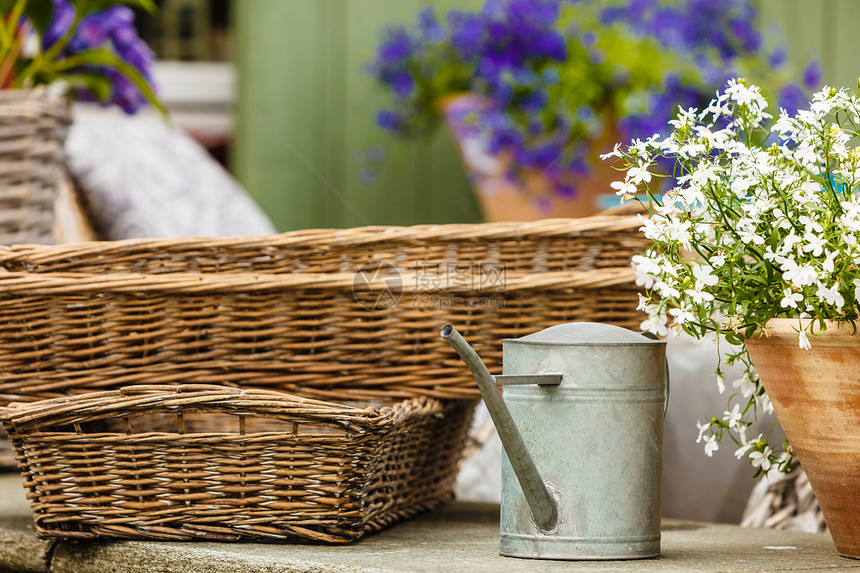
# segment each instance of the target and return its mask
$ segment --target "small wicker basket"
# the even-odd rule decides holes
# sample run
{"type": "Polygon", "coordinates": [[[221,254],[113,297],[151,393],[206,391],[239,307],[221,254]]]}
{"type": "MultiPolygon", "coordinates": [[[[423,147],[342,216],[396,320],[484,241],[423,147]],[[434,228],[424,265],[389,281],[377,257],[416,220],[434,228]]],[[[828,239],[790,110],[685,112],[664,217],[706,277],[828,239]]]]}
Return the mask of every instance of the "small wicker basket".
{"type": "Polygon", "coordinates": [[[301,539],[335,543],[346,542],[447,501],[451,496],[473,403],[416,398],[387,405],[361,408],[301,398],[274,391],[233,389],[216,386],[189,385],[164,387],[144,386],[0,408],[0,416],[18,453],[39,536],[84,539],[100,537],[154,540],[206,540],[251,541],[301,539]],[[153,432],[153,420],[162,428],[153,432]],[[118,420],[120,432],[110,425],[118,420]]]}
{"type": "Polygon", "coordinates": [[[0,247],[0,308],[0,402],[39,400],[136,384],[210,383],[276,389],[329,400],[428,397],[443,399],[473,399],[479,396],[472,376],[437,334],[444,323],[453,322],[492,368],[501,368],[501,338],[518,337],[567,320],[609,322],[636,329],[642,321],[630,258],[648,245],[638,232],[638,216],[610,215],[583,219],[477,225],[450,225],[302,231],[267,237],[222,239],[138,240],[73,245],[0,247]]]}

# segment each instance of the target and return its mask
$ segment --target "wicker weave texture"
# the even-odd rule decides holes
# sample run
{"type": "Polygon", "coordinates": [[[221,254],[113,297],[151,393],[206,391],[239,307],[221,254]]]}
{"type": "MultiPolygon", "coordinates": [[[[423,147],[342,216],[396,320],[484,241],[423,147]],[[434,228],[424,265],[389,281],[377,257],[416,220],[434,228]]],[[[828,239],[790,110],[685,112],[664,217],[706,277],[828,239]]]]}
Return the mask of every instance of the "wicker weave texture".
{"type": "Polygon", "coordinates": [[[112,391],[22,405],[0,410],[25,476],[39,536],[87,539],[97,537],[163,540],[241,540],[306,539],[328,542],[347,542],[450,499],[473,403],[416,398],[383,406],[359,408],[294,397],[278,392],[192,385],[173,387],[139,387],[130,392],[112,391]],[[153,415],[173,426],[160,432],[150,432],[153,415]],[[119,420],[125,432],[105,432],[105,420],[119,420]]]}
{"type": "Polygon", "coordinates": [[[644,247],[636,237],[637,217],[604,217],[512,225],[460,225],[410,228],[292,233],[261,239],[133,241],[62,246],[31,246],[0,249],[0,264],[11,271],[0,276],[0,402],[37,400],[131,384],[206,383],[278,389],[337,401],[351,399],[428,397],[473,399],[479,396],[471,374],[439,336],[440,327],[450,321],[467,337],[493,370],[501,367],[501,339],[521,336],[564,321],[608,322],[635,329],[642,320],[629,258],[644,247]],[[370,273],[362,270],[372,253],[382,253],[382,266],[370,273]],[[375,249],[360,255],[354,251],[370,241],[375,249]],[[339,272],[320,272],[341,260],[339,272]],[[546,251],[547,241],[559,247],[546,251]],[[293,250],[299,242],[307,252],[293,250]],[[378,237],[392,237],[393,245],[378,237]]]}
{"type": "Polygon", "coordinates": [[[50,94],[43,89],[31,90],[0,90],[0,244],[27,243],[53,243],[54,207],[63,170],[63,148],[70,119],[68,104],[64,97],[50,94]]]}
{"type": "Polygon", "coordinates": [[[631,255],[644,250],[649,244],[638,230],[642,223],[637,214],[615,214],[576,219],[558,219],[524,223],[426,225],[407,227],[370,227],[350,229],[313,229],[260,237],[166,240],[134,239],[110,242],[97,242],[49,247],[19,245],[0,250],[0,258],[5,268],[16,271],[93,273],[120,272],[151,274],[182,272],[221,273],[354,273],[372,261],[385,261],[402,270],[440,266],[459,268],[480,264],[505,268],[509,272],[539,273],[558,271],[628,268],[631,255]]]}

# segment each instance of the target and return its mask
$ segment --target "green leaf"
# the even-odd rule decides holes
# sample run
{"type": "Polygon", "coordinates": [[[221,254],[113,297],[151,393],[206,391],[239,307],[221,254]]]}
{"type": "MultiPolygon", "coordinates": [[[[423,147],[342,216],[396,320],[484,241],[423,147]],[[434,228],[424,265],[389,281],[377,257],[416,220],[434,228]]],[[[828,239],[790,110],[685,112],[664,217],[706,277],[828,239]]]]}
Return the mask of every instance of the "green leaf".
{"type": "Polygon", "coordinates": [[[59,79],[68,83],[71,88],[82,88],[87,90],[93,94],[99,101],[105,102],[110,99],[112,91],[112,85],[110,80],[97,72],[87,73],[63,74],[59,79]]]}
{"type": "MultiPolygon", "coordinates": [[[[147,100],[162,116],[167,117],[167,111],[157,97],[146,79],[132,66],[120,58],[113,52],[106,48],[98,48],[77,53],[56,63],[52,68],[52,72],[65,74],[66,70],[73,69],[88,65],[110,68],[120,73],[133,83],[147,100]]],[[[78,75],[76,71],[73,75],[78,75]]]]}
{"type": "Polygon", "coordinates": [[[157,12],[157,6],[153,0],[70,0],[75,7],[78,16],[82,18],[92,13],[96,12],[118,5],[125,5],[130,7],[144,10],[151,14],[157,12]]]}
{"type": "Polygon", "coordinates": [[[25,12],[26,15],[30,20],[40,36],[47,30],[50,25],[54,11],[54,5],[52,0],[29,0],[25,12]]]}
{"type": "Polygon", "coordinates": [[[0,13],[4,14],[8,14],[13,8],[17,0],[0,0],[0,13]]]}

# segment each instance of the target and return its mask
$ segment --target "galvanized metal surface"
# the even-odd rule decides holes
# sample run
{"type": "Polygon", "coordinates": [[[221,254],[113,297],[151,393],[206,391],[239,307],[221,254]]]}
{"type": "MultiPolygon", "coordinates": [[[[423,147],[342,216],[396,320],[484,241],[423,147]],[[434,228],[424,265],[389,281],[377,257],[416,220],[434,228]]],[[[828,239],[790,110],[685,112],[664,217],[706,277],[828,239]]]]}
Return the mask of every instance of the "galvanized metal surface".
{"type": "MultiPolygon", "coordinates": [[[[666,376],[665,342],[650,340],[620,327],[590,323],[559,325],[519,339],[503,341],[503,367],[506,378],[562,373],[561,385],[505,385],[503,402],[495,391],[487,404],[505,447],[502,464],[501,555],[517,557],[553,559],[633,559],[660,556],[662,448],[666,376]],[[523,492],[535,487],[534,481],[539,479],[556,507],[558,521],[548,528],[534,517],[535,503],[523,492]],[[519,448],[528,450],[535,467],[523,472],[519,448]],[[507,439],[514,432],[516,440],[507,439]]],[[[483,370],[485,381],[492,378],[473,353],[467,363],[474,372],[483,370]]]]}
{"type": "Polygon", "coordinates": [[[534,375],[498,375],[494,376],[495,384],[499,386],[510,385],[528,385],[532,384],[539,385],[557,385],[561,383],[562,378],[562,374],[536,374],[534,375]]]}
{"type": "Polygon", "coordinates": [[[509,457],[509,465],[522,486],[521,490],[523,498],[530,507],[530,514],[536,527],[542,531],[552,530],[556,526],[558,518],[557,508],[534,463],[496,387],[494,379],[478,356],[452,325],[448,324],[443,328],[441,335],[457,352],[467,365],[475,377],[480,391],[509,457]]]}

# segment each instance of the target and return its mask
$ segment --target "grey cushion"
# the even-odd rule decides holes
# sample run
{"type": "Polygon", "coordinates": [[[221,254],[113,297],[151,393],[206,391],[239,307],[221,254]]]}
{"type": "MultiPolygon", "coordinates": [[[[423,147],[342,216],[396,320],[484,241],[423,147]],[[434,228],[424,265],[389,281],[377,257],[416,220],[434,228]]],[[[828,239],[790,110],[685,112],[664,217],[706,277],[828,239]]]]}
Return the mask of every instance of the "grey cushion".
{"type": "Polygon", "coordinates": [[[230,236],[268,234],[274,232],[271,222],[228,172],[209,155],[203,147],[185,133],[169,126],[156,116],[128,117],[113,113],[78,113],[66,143],[69,167],[102,238],[111,240],[142,237],[165,238],[188,236],[230,236]]]}

